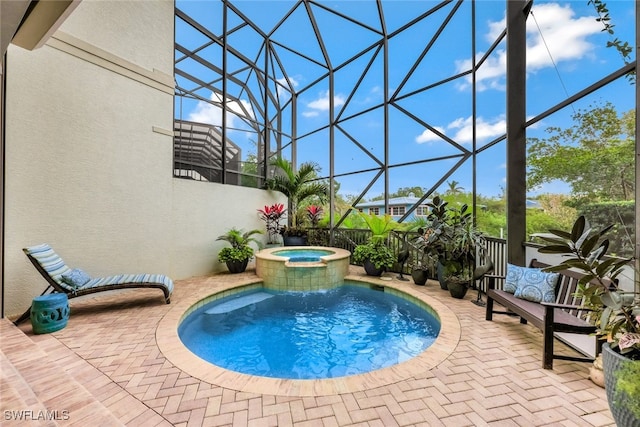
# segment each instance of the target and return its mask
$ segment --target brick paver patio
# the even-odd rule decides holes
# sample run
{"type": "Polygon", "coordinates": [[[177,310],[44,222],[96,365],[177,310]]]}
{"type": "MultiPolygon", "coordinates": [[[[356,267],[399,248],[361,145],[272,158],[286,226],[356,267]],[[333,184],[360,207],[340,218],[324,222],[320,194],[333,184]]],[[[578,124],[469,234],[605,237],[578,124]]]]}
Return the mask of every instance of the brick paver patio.
{"type": "MultiPolygon", "coordinates": [[[[477,294],[470,291],[464,300],[453,299],[435,283],[420,288],[408,282],[393,282],[427,294],[453,311],[460,324],[460,340],[450,356],[426,372],[419,369],[409,377],[389,384],[359,391],[327,395],[298,397],[240,391],[206,382],[186,373],[164,355],[157,344],[156,331],[161,321],[181,300],[204,290],[247,280],[254,272],[249,271],[239,275],[224,274],[178,281],[170,305],[166,305],[157,290],[130,290],[70,300],[72,311],[67,327],[52,334],[33,335],[29,321],[15,328],[7,319],[0,320],[0,368],[2,425],[129,426],[382,426],[538,426],[542,425],[583,426],[614,426],[604,391],[588,379],[588,364],[556,360],[553,371],[541,369],[541,334],[537,329],[501,315],[491,323],[484,320],[484,308],[471,303],[477,294]]],[[[362,276],[361,269],[353,266],[351,275],[362,276]]],[[[567,352],[572,351],[559,343],[559,348],[567,352]]]]}

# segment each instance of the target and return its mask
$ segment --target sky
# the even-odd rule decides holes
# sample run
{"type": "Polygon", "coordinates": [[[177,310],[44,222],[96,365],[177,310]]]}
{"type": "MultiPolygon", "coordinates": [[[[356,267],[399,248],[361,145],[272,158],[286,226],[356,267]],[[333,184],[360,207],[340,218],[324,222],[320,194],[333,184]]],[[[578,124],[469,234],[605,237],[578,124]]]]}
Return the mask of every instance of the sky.
{"type": "MultiPolygon", "coordinates": [[[[430,188],[459,161],[455,156],[472,149],[473,104],[470,76],[458,77],[428,90],[423,89],[470,69],[474,55],[479,62],[505,27],[504,1],[476,1],[475,46],[471,44],[471,2],[449,3],[400,32],[396,31],[440,2],[399,0],[382,2],[389,39],[387,97],[393,102],[388,112],[388,129],[384,129],[384,110],[380,106],[385,96],[384,52],[371,47],[382,38],[376,3],[369,0],[320,1],[312,10],[315,22],[311,23],[303,7],[293,8],[295,1],[241,1],[233,2],[235,9],[227,18],[228,28],[236,28],[228,38],[229,46],[256,63],[268,65],[272,100],[267,103],[266,114],[273,121],[277,103],[283,109],[279,124],[285,146],[292,132],[291,92],[297,92],[297,160],[318,162],[324,175],[329,173],[330,103],[332,99],[338,125],[334,129],[334,169],[342,194],[360,194],[385,161],[384,137],[391,141],[388,155],[390,191],[413,186],[430,188]],[[261,48],[262,39],[250,26],[239,28],[241,14],[256,22],[273,40],[272,55],[265,56],[261,48]],[[323,46],[317,43],[312,31],[314,24],[321,30],[323,46]],[[333,82],[326,75],[328,67],[334,69],[333,82]],[[439,28],[446,17],[451,18],[447,27],[439,28]],[[353,16],[358,24],[335,13],[353,16]],[[354,55],[361,55],[351,63],[346,61],[354,55]],[[328,54],[329,64],[323,54],[323,47],[328,54]],[[282,17],[289,16],[279,27],[282,17]]],[[[527,23],[527,115],[531,118],[624,65],[619,52],[605,45],[615,37],[631,43],[635,37],[634,1],[628,0],[607,1],[615,36],[606,35],[592,5],[585,1],[535,1],[527,23]]],[[[476,76],[476,149],[505,133],[506,49],[504,41],[485,59],[476,76]]],[[[253,100],[235,82],[228,83],[230,138],[243,149],[243,155],[255,151],[256,132],[241,119],[246,116],[264,122],[264,95],[256,76],[250,76],[237,56],[230,55],[226,65],[256,94],[253,100]]],[[[621,113],[634,107],[634,90],[627,80],[622,79],[529,128],[527,136],[544,137],[547,126],[571,126],[571,114],[598,102],[611,101],[621,113]]],[[[499,196],[505,184],[506,150],[504,141],[478,155],[477,193],[487,196],[499,196]]],[[[221,96],[203,88],[197,92],[203,101],[183,99],[175,109],[179,118],[220,125],[222,120],[221,108],[203,100],[221,101],[221,96]]],[[[175,5],[218,35],[222,32],[222,7],[218,2],[178,1],[175,5]]],[[[190,50],[203,45],[207,39],[177,19],[176,40],[190,50]]],[[[455,180],[468,192],[472,187],[470,158],[446,179],[455,180]]],[[[198,53],[212,64],[222,65],[222,48],[207,45],[198,53]]],[[[182,61],[180,66],[192,73],[200,73],[205,81],[216,81],[211,71],[194,62],[182,61]]],[[[554,182],[529,191],[531,195],[568,191],[567,183],[554,182]]],[[[384,191],[383,176],[374,183],[365,198],[375,197],[384,191]]],[[[272,146],[275,150],[276,131],[271,133],[272,146]]],[[[186,88],[194,83],[184,82],[186,88]]]]}

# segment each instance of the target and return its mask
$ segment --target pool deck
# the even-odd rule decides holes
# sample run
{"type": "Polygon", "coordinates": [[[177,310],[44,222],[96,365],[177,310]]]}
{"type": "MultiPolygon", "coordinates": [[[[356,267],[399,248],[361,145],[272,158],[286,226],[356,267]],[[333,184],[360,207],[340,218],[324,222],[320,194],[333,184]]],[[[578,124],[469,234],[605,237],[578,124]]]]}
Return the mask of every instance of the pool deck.
{"type": "MultiPolygon", "coordinates": [[[[453,299],[433,281],[422,287],[399,281],[391,273],[378,284],[409,290],[446,307],[453,313],[459,325],[455,343],[445,358],[433,361],[433,366],[417,366],[414,372],[403,372],[401,378],[386,378],[382,383],[359,383],[359,390],[329,391],[320,387],[304,396],[286,395],[280,390],[259,385],[261,391],[244,391],[242,381],[219,385],[221,378],[208,377],[202,368],[173,354],[165,355],[167,343],[162,343],[176,321],[176,312],[201,296],[255,280],[254,270],[237,275],[223,274],[177,281],[170,305],[164,304],[161,292],[154,289],[137,289],[98,294],[70,300],[71,317],[66,328],[51,334],[34,335],[28,321],[16,328],[8,319],[0,319],[0,406],[3,426],[88,426],[290,426],[481,426],[485,425],[506,426],[614,426],[604,391],[588,379],[589,364],[555,360],[553,371],[541,369],[541,333],[533,327],[520,324],[517,319],[500,316],[492,322],[484,321],[484,308],[471,303],[477,293],[471,290],[463,300],[453,299]]],[[[350,267],[350,278],[365,277],[362,268],[350,267]]],[[[559,342],[557,346],[562,352],[573,353],[559,342]]]]}

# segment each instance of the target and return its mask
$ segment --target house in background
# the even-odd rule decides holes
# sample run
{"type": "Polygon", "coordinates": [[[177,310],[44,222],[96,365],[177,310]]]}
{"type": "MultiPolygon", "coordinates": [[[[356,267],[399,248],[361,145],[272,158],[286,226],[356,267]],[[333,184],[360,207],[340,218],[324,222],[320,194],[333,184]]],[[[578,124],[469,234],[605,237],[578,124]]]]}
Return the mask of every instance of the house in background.
{"type": "MultiPolygon", "coordinates": [[[[408,196],[392,198],[389,199],[389,214],[396,220],[400,219],[407,211],[419,201],[419,198],[409,194],[408,196]]],[[[382,215],[386,214],[384,199],[362,202],[355,205],[358,211],[367,214],[382,215]]],[[[414,210],[405,220],[410,221],[419,218],[426,218],[429,213],[429,207],[426,205],[432,200],[426,199],[423,203],[414,210]]],[[[526,202],[526,209],[543,209],[539,202],[535,200],[528,199],[526,202]]],[[[477,205],[479,209],[486,210],[486,205],[477,205]]]]}
{"type": "MultiPolygon", "coordinates": [[[[359,203],[354,206],[359,210],[358,211],[368,214],[381,215],[388,213],[396,220],[400,219],[409,209],[417,203],[420,199],[411,194],[407,196],[392,198],[389,199],[389,212],[385,212],[385,204],[383,199],[359,203]]],[[[426,217],[428,214],[428,208],[427,204],[431,200],[425,200],[421,205],[416,208],[406,220],[409,221],[419,217],[426,217]]]]}

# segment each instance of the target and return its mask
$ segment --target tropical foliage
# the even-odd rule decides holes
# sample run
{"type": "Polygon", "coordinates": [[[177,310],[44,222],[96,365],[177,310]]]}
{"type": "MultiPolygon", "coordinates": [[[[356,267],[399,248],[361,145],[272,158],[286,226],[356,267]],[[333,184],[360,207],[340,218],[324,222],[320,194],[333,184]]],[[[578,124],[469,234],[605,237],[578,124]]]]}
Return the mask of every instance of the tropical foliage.
{"type": "MultiPolygon", "coordinates": [[[[636,292],[626,292],[619,289],[616,280],[624,274],[625,269],[631,260],[606,257],[610,241],[604,237],[611,227],[606,227],[600,231],[594,231],[584,216],[580,216],[575,222],[570,232],[558,230],[550,230],[555,237],[543,239],[549,243],[538,251],[545,253],[561,254],[567,257],[559,264],[546,270],[557,271],[571,268],[586,273],[580,281],[576,296],[583,299],[584,306],[591,310],[595,321],[598,325],[597,337],[610,343],[612,349],[631,360],[621,364],[621,369],[615,371],[614,404],[622,403],[636,418],[640,419],[640,306],[636,305],[636,292]]],[[[638,280],[638,272],[635,272],[635,280],[638,280]]],[[[634,290],[638,291],[637,282],[634,290]]]]}
{"type": "Polygon", "coordinates": [[[534,188],[541,184],[550,182],[557,179],[569,183],[575,196],[586,198],[592,201],[599,200],[629,200],[634,197],[635,181],[634,169],[635,129],[635,111],[631,110],[619,115],[611,103],[596,105],[586,110],[579,110],[572,115],[575,124],[568,128],[549,127],[545,130],[550,136],[544,139],[528,138],[528,188],[534,188]]]}
{"type": "Polygon", "coordinates": [[[250,244],[254,243],[260,248],[260,242],[251,236],[258,234],[262,234],[262,231],[256,229],[245,232],[242,230],[236,228],[232,228],[215,240],[220,241],[226,241],[232,246],[221,249],[218,255],[218,260],[221,262],[234,261],[242,261],[251,259],[254,255],[254,251],[250,244]]]}
{"type": "Polygon", "coordinates": [[[618,348],[621,354],[636,360],[640,360],[640,307],[634,306],[634,292],[625,292],[616,287],[616,279],[622,274],[631,259],[605,258],[609,247],[609,240],[603,237],[612,227],[607,227],[600,231],[593,230],[584,216],[580,216],[573,225],[571,232],[556,230],[549,230],[555,237],[544,238],[548,244],[538,250],[542,253],[562,254],[567,256],[561,263],[547,269],[552,272],[571,268],[584,272],[584,276],[580,281],[577,296],[584,298],[585,306],[592,310],[596,319],[599,323],[599,337],[612,343],[612,348],[618,348]]]}
{"type": "Polygon", "coordinates": [[[393,252],[387,245],[387,240],[391,231],[401,229],[402,225],[397,222],[388,214],[379,216],[370,214],[359,213],[359,215],[364,221],[371,232],[368,243],[355,247],[353,254],[353,260],[359,264],[367,260],[374,264],[376,268],[392,268],[396,260],[393,252]]]}
{"type": "Polygon", "coordinates": [[[425,235],[424,248],[425,253],[437,258],[444,268],[446,275],[455,276],[463,281],[467,281],[471,278],[478,250],[484,250],[485,244],[484,234],[477,229],[473,222],[472,212],[466,204],[456,207],[449,206],[448,202],[437,196],[427,205],[431,208],[427,218],[430,224],[425,235]]]}
{"type": "Polygon", "coordinates": [[[265,222],[268,235],[268,243],[276,243],[276,237],[279,233],[281,227],[280,222],[285,216],[287,211],[282,203],[277,203],[269,206],[267,205],[262,209],[258,209],[259,218],[265,222]]]}
{"type": "Polygon", "coordinates": [[[313,227],[317,227],[319,223],[322,218],[324,212],[321,206],[311,205],[310,205],[306,207],[307,218],[313,227]]]}
{"type": "Polygon", "coordinates": [[[299,212],[302,203],[306,202],[322,204],[326,202],[329,194],[329,186],[327,182],[322,180],[318,180],[319,167],[316,163],[308,162],[302,163],[296,171],[290,162],[282,158],[277,158],[272,161],[272,165],[278,169],[274,176],[266,181],[266,188],[273,190],[278,191],[288,197],[289,209],[288,224],[290,229],[294,229],[300,226],[304,220],[304,212],[299,212]]]}

